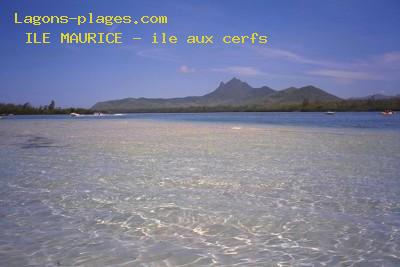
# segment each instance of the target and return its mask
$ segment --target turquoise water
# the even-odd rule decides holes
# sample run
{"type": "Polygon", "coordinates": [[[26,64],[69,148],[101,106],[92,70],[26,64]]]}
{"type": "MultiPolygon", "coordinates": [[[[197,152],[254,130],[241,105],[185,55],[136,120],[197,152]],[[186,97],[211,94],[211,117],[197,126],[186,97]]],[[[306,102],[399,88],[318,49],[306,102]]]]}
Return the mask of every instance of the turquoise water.
{"type": "Polygon", "coordinates": [[[373,113],[342,113],[334,116],[312,113],[258,113],[244,114],[219,113],[215,114],[142,114],[115,116],[71,118],[67,116],[17,116],[0,120],[0,266],[291,266],[400,266],[400,135],[397,116],[386,117],[373,113]]]}
{"type": "MultiPolygon", "coordinates": [[[[125,114],[122,116],[84,116],[70,119],[145,119],[175,121],[204,122],[227,123],[265,124],[294,126],[317,127],[344,128],[359,128],[382,129],[393,129],[400,130],[400,114],[396,114],[392,116],[384,116],[378,112],[340,112],[333,115],[327,115],[323,113],[315,112],[270,112],[266,113],[260,112],[247,113],[240,112],[236,113],[159,113],[125,114]]],[[[21,119],[64,119],[70,117],[65,115],[58,116],[17,116],[12,118],[21,119]]]]}

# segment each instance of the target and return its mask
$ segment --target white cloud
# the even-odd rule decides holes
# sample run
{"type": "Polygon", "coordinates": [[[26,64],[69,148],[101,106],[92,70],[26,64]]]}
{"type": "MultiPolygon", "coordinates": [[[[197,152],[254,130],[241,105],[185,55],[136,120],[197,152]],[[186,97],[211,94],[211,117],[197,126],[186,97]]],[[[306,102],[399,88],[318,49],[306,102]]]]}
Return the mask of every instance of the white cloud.
{"type": "Polygon", "coordinates": [[[384,78],[374,74],[358,71],[350,71],[346,70],[330,69],[320,69],[318,70],[314,70],[307,73],[309,74],[318,76],[322,76],[329,77],[338,79],[355,80],[381,80],[384,78]]]}
{"type": "Polygon", "coordinates": [[[178,57],[175,56],[171,54],[164,49],[154,48],[156,49],[152,49],[142,50],[138,52],[137,53],[138,56],[147,58],[159,60],[164,61],[168,61],[175,62],[179,61],[178,57]]]}
{"type": "Polygon", "coordinates": [[[319,67],[319,69],[315,70],[306,71],[306,74],[320,76],[329,77],[348,81],[353,80],[398,80],[397,72],[399,71],[400,61],[400,51],[396,51],[390,52],[376,56],[370,56],[360,60],[346,61],[331,61],[323,59],[318,59],[312,58],[286,50],[267,47],[262,48],[253,48],[258,54],[267,58],[281,60],[291,62],[302,65],[307,65],[310,67],[319,67]]]}
{"type": "Polygon", "coordinates": [[[191,73],[195,72],[195,69],[193,68],[191,68],[186,65],[181,65],[183,66],[180,66],[178,70],[179,72],[187,74],[187,73],[191,73]]]}
{"type": "Polygon", "coordinates": [[[391,52],[383,54],[380,58],[380,61],[383,63],[400,63],[400,51],[393,51],[395,52],[391,52]]]}
{"type": "Polygon", "coordinates": [[[275,58],[284,60],[292,62],[307,64],[320,65],[328,65],[335,64],[335,63],[323,61],[321,60],[312,59],[302,55],[286,50],[267,47],[266,48],[254,47],[255,51],[259,54],[266,57],[271,58],[275,58]]]}
{"type": "Polygon", "coordinates": [[[231,67],[217,68],[212,69],[212,71],[219,72],[223,72],[235,75],[242,76],[253,76],[264,75],[265,73],[253,67],[243,66],[229,66],[231,67]]]}

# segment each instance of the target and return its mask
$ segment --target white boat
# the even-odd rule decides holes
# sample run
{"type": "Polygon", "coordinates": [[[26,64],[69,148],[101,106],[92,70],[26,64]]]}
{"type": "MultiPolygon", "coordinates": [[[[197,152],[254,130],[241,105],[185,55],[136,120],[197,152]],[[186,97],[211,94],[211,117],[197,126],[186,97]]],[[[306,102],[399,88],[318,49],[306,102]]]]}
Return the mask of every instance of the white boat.
{"type": "Polygon", "coordinates": [[[70,113],[70,116],[73,117],[77,117],[82,116],[80,114],[76,113],[70,113]]]}
{"type": "Polygon", "coordinates": [[[324,113],[327,115],[334,115],[337,113],[333,111],[328,111],[324,113]]]}
{"type": "Polygon", "coordinates": [[[395,112],[388,110],[390,111],[385,111],[380,114],[384,115],[393,115],[394,113],[395,112]]]}

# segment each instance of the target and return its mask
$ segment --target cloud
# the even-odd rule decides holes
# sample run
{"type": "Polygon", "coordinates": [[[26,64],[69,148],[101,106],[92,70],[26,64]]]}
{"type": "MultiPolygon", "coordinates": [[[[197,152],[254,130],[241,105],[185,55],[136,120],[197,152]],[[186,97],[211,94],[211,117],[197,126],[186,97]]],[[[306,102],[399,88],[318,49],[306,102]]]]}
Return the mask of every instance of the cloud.
{"type": "Polygon", "coordinates": [[[389,67],[389,63],[400,63],[400,51],[395,51],[389,52],[376,56],[372,56],[365,58],[361,60],[344,62],[332,61],[321,59],[311,58],[301,54],[286,50],[267,47],[252,47],[257,53],[265,57],[283,60],[292,62],[312,65],[323,66],[330,68],[362,68],[375,67],[379,64],[379,67],[389,67]]]}
{"type": "Polygon", "coordinates": [[[286,50],[267,47],[260,48],[255,47],[254,50],[260,55],[268,58],[282,60],[295,63],[312,66],[317,66],[332,69],[345,69],[349,70],[362,68],[366,68],[376,63],[377,62],[371,62],[371,59],[367,60],[350,61],[346,62],[340,61],[334,61],[317,58],[312,58],[301,54],[286,50]]]}
{"type": "Polygon", "coordinates": [[[358,71],[339,70],[335,69],[321,69],[317,70],[309,71],[308,74],[312,75],[329,77],[338,79],[353,80],[380,80],[385,79],[375,74],[374,74],[358,71]]]}
{"type": "Polygon", "coordinates": [[[179,61],[179,58],[174,55],[173,55],[166,51],[168,50],[157,48],[153,49],[150,49],[142,50],[138,52],[137,53],[138,56],[152,59],[164,61],[177,62],[179,61]]]}
{"type": "Polygon", "coordinates": [[[264,75],[265,73],[253,67],[241,66],[229,66],[231,67],[220,68],[216,68],[212,69],[212,71],[219,72],[223,72],[235,75],[242,76],[253,76],[264,75]]]}
{"type": "Polygon", "coordinates": [[[307,64],[320,65],[330,65],[335,63],[320,60],[312,59],[307,57],[287,50],[272,48],[268,47],[266,48],[254,47],[255,51],[259,54],[266,57],[280,59],[292,62],[307,64]]]}
{"type": "Polygon", "coordinates": [[[380,58],[380,61],[383,63],[400,63],[400,51],[394,51],[396,52],[391,52],[383,54],[380,58]]]}
{"type": "Polygon", "coordinates": [[[301,54],[286,50],[267,47],[260,48],[255,47],[254,50],[260,55],[267,58],[291,62],[308,67],[309,68],[318,67],[318,69],[305,71],[305,74],[310,75],[321,76],[350,81],[353,80],[398,80],[397,72],[399,71],[400,61],[400,51],[395,51],[386,53],[376,56],[368,56],[360,60],[344,61],[333,61],[322,59],[311,58],[301,54]]]}
{"type": "Polygon", "coordinates": [[[186,65],[183,65],[179,67],[178,71],[181,73],[188,74],[186,73],[191,73],[195,72],[195,69],[193,68],[191,68],[186,65]]]}

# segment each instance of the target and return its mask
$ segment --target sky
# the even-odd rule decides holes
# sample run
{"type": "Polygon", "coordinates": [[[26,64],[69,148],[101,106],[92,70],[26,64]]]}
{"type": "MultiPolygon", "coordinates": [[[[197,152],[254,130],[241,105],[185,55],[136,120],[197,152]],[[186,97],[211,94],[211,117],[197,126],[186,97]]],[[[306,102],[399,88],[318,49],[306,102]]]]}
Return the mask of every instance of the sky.
{"type": "Polygon", "coordinates": [[[0,6],[0,103],[29,103],[36,105],[46,105],[54,98],[58,107],[89,107],[99,101],[132,97],[177,97],[206,94],[215,89],[220,82],[236,77],[255,87],[267,86],[279,90],[294,86],[314,85],[340,97],[356,97],[379,93],[389,95],[400,94],[400,0],[371,1],[367,0],[327,1],[312,0],[302,1],[274,0],[267,1],[261,0],[244,1],[234,0],[178,0],[162,1],[98,0],[38,1],[2,0],[0,6]],[[71,16],[86,15],[91,11],[95,15],[129,15],[135,18],[145,15],[168,15],[168,23],[164,25],[85,25],[78,27],[72,24],[65,24],[33,26],[14,23],[14,11],[20,16],[35,15],[66,15],[71,16]],[[123,32],[124,43],[119,45],[82,45],[60,44],[56,42],[59,32],[123,32]],[[268,36],[268,44],[245,44],[225,45],[218,41],[225,35],[248,35],[254,32],[268,36]],[[48,45],[25,45],[25,32],[50,32],[53,42],[48,45]],[[194,34],[215,35],[216,41],[215,45],[197,46],[185,44],[185,36],[194,34]],[[160,45],[151,44],[152,33],[163,33],[178,36],[178,44],[160,45]],[[130,40],[138,35],[143,40],[130,40]]]}

